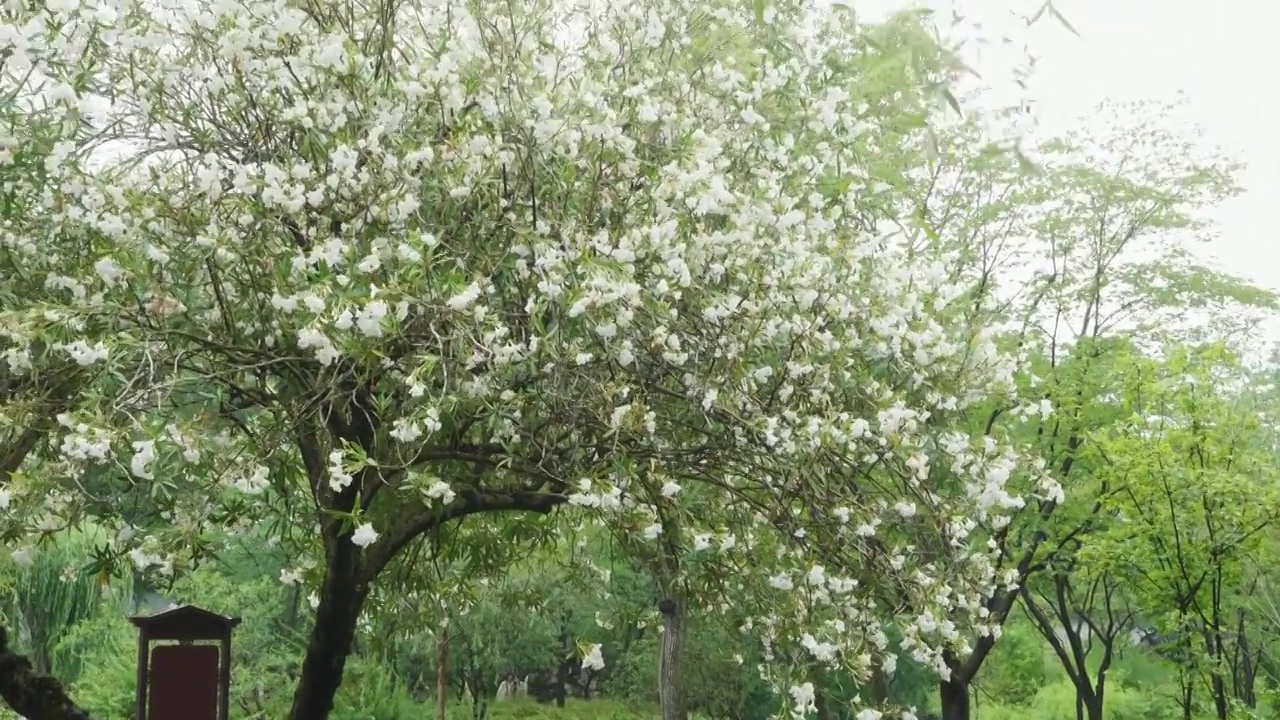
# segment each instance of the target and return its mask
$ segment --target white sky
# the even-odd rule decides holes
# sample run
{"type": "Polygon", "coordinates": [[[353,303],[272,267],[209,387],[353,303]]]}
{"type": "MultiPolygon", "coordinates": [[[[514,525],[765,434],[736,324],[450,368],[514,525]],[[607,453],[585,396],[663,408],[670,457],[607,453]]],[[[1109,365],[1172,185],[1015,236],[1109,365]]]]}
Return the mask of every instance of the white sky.
{"type": "MultiPolygon", "coordinates": [[[[971,62],[988,83],[998,84],[1020,57],[1023,44],[1038,58],[1029,91],[1038,125],[1050,133],[1078,122],[1100,101],[1175,100],[1182,94],[1186,119],[1203,129],[1203,139],[1248,164],[1240,180],[1246,193],[1211,212],[1221,235],[1203,254],[1222,269],[1280,292],[1280,240],[1272,236],[1280,220],[1280,88],[1276,83],[1276,27],[1280,25],[1280,3],[1262,0],[1057,0],[1054,4],[1080,34],[1076,36],[1050,17],[1043,17],[1032,28],[1010,20],[1010,10],[1032,15],[1043,0],[854,0],[854,7],[874,16],[886,9],[921,5],[931,7],[945,20],[954,6],[969,19],[986,19],[985,32],[995,34],[1006,28],[1016,34],[1017,43],[1002,53],[995,46],[971,47],[971,62]]],[[[1268,327],[1266,341],[1280,341],[1279,319],[1268,327]]]]}

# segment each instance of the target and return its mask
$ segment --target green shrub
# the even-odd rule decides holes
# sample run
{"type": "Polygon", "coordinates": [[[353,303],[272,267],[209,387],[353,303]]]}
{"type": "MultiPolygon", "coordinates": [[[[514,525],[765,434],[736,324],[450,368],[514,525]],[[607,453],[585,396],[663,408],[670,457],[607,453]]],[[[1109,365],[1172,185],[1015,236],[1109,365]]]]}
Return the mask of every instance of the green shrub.
{"type": "Polygon", "coordinates": [[[129,720],[134,716],[136,694],[137,630],[128,620],[125,613],[126,599],[117,594],[110,603],[105,603],[97,614],[69,629],[58,645],[58,653],[74,658],[78,673],[69,679],[69,689],[77,702],[99,720],[129,720]]]}

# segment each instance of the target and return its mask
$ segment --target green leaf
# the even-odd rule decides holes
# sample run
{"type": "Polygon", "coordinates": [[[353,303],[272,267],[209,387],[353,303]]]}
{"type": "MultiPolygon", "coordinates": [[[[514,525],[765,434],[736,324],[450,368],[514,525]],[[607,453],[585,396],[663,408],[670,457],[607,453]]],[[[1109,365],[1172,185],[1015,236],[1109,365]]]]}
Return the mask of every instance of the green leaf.
{"type": "Polygon", "coordinates": [[[950,90],[950,89],[944,86],[939,86],[939,92],[948,105],[959,115],[963,117],[963,112],[957,99],[950,90]]]}
{"type": "Polygon", "coordinates": [[[101,573],[107,565],[107,558],[100,558],[83,566],[78,573],[80,577],[87,578],[95,577],[101,573]]]}

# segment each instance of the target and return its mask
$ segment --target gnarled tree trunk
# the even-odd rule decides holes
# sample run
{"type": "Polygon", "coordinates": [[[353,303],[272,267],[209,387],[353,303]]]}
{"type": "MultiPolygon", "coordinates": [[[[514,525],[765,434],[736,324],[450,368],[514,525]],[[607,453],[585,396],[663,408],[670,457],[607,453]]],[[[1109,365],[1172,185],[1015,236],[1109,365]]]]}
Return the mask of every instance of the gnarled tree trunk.
{"type": "Polygon", "coordinates": [[[28,658],[9,651],[7,630],[0,626],[0,696],[12,710],[29,720],[92,720],[88,712],[75,705],[58,681],[51,677],[35,672],[28,658]]]}
{"type": "Polygon", "coordinates": [[[368,592],[367,585],[359,582],[357,574],[357,547],[349,541],[333,543],[321,588],[320,597],[289,719],[294,720],[326,720],[332,709],[335,697],[342,681],[346,661],[352,649],[359,617],[368,592]]]}
{"type": "Polygon", "coordinates": [[[952,679],[940,682],[941,720],[970,720],[970,703],[969,682],[958,677],[953,674],[952,679]]]}

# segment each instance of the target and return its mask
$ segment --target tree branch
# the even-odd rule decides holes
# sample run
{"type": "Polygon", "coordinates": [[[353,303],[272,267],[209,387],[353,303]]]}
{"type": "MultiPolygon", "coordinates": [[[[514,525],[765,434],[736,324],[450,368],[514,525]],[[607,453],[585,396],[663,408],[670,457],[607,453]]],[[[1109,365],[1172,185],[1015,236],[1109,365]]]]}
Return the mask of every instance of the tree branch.
{"type": "Polygon", "coordinates": [[[358,580],[363,583],[371,582],[405,546],[428,531],[445,523],[475,514],[512,511],[548,514],[556,507],[567,502],[569,498],[565,494],[533,490],[489,491],[467,488],[458,490],[456,499],[441,507],[422,505],[410,508],[402,514],[397,523],[377,542],[368,548],[358,572],[358,580]]]}

